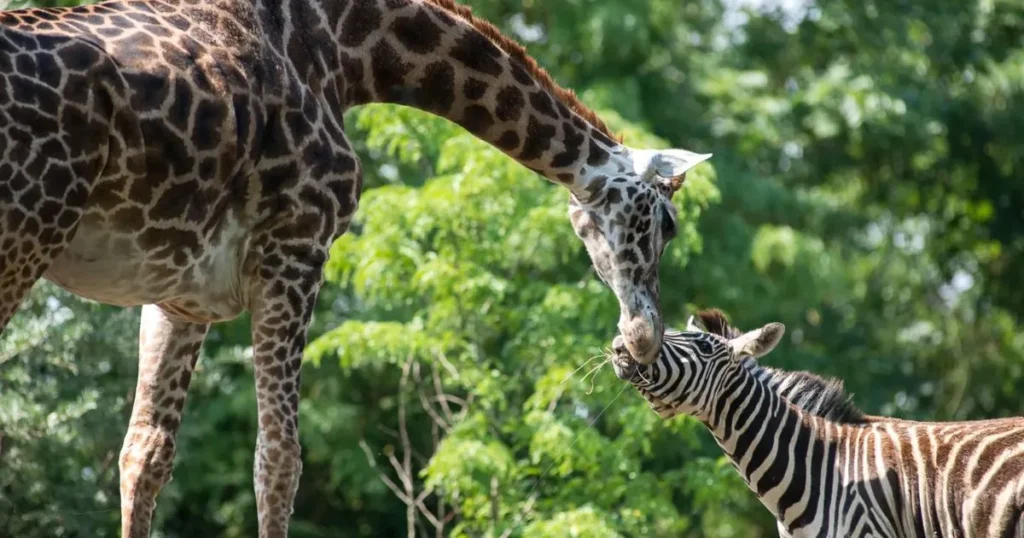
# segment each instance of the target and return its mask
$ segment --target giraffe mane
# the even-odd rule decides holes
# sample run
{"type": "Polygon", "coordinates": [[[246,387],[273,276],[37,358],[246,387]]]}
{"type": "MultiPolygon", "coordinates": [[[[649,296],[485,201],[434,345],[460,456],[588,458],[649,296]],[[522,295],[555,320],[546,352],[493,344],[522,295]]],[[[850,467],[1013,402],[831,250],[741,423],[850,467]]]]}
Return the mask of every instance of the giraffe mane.
{"type": "MultiPolygon", "coordinates": [[[[852,402],[852,395],[845,391],[843,380],[835,378],[825,378],[816,374],[804,371],[787,371],[761,366],[754,359],[746,359],[743,364],[783,398],[808,413],[838,423],[862,423],[866,415],[852,402]]],[[[708,309],[698,312],[697,317],[707,332],[731,339],[741,335],[742,331],[731,325],[724,313],[718,309],[708,309]]]]}
{"type": "Polygon", "coordinates": [[[432,4],[448,13],[464,20],[475,28],[529,72],[539,85],[553,94],[559,101],[609,138],[621,142],[621,138],[612,131],[595,112],[584,104],[573,90],[561,87],[553,79],[529,54],[523,46],[511,38],[505,35],[492,23],[474,16],[470,7],[458,3],[454,0],[424,0],[427,4],[432,4]]]}

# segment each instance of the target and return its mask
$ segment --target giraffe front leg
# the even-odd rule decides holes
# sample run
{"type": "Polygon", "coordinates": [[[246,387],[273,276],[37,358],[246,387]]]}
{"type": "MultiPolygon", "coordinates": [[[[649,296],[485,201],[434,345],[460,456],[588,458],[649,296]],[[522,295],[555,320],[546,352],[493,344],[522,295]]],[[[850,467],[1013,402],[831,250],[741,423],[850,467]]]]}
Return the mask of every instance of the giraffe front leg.
{"type": "Polygon", "coordinates": [[[288,249],[268,251],[263,260],[273,260],[274,268],[262,267],[253,293],[252,324],[254,351],[254,364],[258,411],[258,433],[254,467],[254,479],[258,513],[260,538],[285,538],[302,468],[298,429],[300,370],[307,329],[319,288],[322,267],[326,257],[326,250],[297,255],[293,246],[288,249]]]}
{"type": "Polygon", "coordinates": [[[119,459],[122,523],[122,538],[148,538],[152,515],[160,489],[170,478],[175,451],[175,441],[188,388],[201,346],[210,325],[178,321],[170,317],[158,305],[143,306],[140,333],[139,374],[130,424],[119,459]]]}

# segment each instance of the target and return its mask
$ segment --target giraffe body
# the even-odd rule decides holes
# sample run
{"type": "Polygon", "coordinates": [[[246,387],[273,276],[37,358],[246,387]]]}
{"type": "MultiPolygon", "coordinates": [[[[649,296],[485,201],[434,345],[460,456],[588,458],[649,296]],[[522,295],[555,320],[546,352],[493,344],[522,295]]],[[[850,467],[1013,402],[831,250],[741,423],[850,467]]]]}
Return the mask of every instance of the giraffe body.
{"type": "MultiPolygon", "coordinates": [[[[108,160],[123,161],[123,165],[105,167],[91,177],[81,177],[90,193],[88,205],[72,233],[74,238],[53,259],[44,276],[64,288],[89,299],[124,306],[158,304],[190,322],[208,322],[232,319],[246,308],[246,261],[251,269],[259,265],[259,230],[274,229],[277,222],[291,222],[302,213],[332,227],[318,232],[321,251],[346,228],[358,196],[357,165],[339,124],[333,129],[298,125],[310,121],[304,114],[327,116],[305,86],[286,74],[286,58],[276,57],[270,44],[239,32],[230,46],[222,42],[221,30],[202,22],[204,10],[153,2],[76,7],[59,15],[68,22],[102,16],[104,21],[130,21],[132,28],[112,32],[107,25],[74,24],[67,41],[96,49],[96,62],[116,65],[117,91],[111,91],[118,114],[93,136],[71,141],[72,152],[78,144],[97,144],[93,138],[115,137],[104,149],[108,160]],[[285,135],[294,130],[310,130],[309,150],[315,155],[289,154],[286,140],[268,139],[267,133],[285,135]],[[319,215],[299,206],[304,190],[316,190],[316,198],[327,205],[319,215]],[[348,176],[314,175],[304,171],[314,167],[337,168],[348,165],[348,176]],[[154,54],[164,61],[154,66],[154,54]]],[[[227,2],[217,7],[223,20],[256,21],[255,7],[245,2],[227,2]]],[[[8,18],[7,35],[33,35],[20,18],[8,18]]],[[[68,90],[88,94],[98,90],[95,83],[82,88],[70,81],[68,90]]]]}
{"type": "Polygon", "coordinates": [[[301,467],[297,417],[302,353],[329,246],[350,224],[361,190],[360,166],[344,133],[343,113],[354,105],[386,101],[415,107],[449,119],[570,192],[570,220],[600,275],[620,300],[620,330],[637,360],[654,360],[662,334],[657,264],[675,230],[676,211],[670,200],[687,170],[709,157],[680,150],[636,150],[614,140],[606,126],[571,93],[557,86],[522,48],[451,0],[134,0],[59,9],[33,9],[0,14],[0,328],[4,327],[33,283],[44,277],[83,297],[121,306],[144,305],[140,333],[140,370],[131,420],[120,460],[123,537],[147,537],[157,494],[170,475],[181,414],[202,341],[211,324],[251,311],[259,431],[253,471],[261,537],[285,537],[301,467]]]}
{"type": "Polygon", "coordinates": [[[117,231],[102,225],[80,225],[75,238],[54,262],[43,276],[65,289],[83,297],[108,304],[123,306],[159,304],[190,320],[214,322],[233,319],[245,309],[242,287],[245,278],[243,267],[251,236],[236,215],[229,215],[206,245],[203,258],[170,273],[170,287],[153,288],[148,285],[166,275],[159,270],[158,261],[139,248],[130,236],[123,238],[120,244],[110,244],[109,238],[117,235],[117,231]]]}

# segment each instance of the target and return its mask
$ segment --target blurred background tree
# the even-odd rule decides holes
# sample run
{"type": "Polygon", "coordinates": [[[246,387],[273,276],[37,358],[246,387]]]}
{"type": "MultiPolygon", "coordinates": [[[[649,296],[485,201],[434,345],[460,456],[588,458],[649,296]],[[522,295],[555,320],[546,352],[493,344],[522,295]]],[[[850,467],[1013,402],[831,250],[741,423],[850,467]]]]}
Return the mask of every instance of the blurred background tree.
{"type": "MultiPolygon", "coordinates": [[[[1023,415],[1024,339],[1019,324],[1024,302],[1024,129],[1024,7],[1014,0],[797,1],[559,0],[535,1],[470,1],[484,15],[521,41],[564,84],[575,88],[633,143],[667,144],[714,152],[713,166],[700,167],[677,199],[685,226],[662,265],[665,314],[677,326],[694,307],[722,306],[742,328],[779,320],[788,325],[787,340],[767,363],[843,377],[861,407],[872,413],[935,420],[1023,415]]],[[[293,537],[406,536],[411,524],[415,536],[775,536],[774,524],[693,420],[662,422],[595,360],[614,335],[615,301],[596,278],[566,219],[566,195],[450,124],[408,109],[372,106],[350,112],[346,123],[366,166],[367,184],[357,223],[334,247],[307,355],[301,428],[305,469],[297,501],[293,537]]],[[[42,283],[0,340],[0,537],[116,537],[118,528],[117,459],[135,383],[138,311],[95,306],[42,283]]],[[[256,527],[251,472],[255,427],[247,318],[212,330],[187,405],[175,476],[160,498],[156,536],[253,536],[256,527]]]]}

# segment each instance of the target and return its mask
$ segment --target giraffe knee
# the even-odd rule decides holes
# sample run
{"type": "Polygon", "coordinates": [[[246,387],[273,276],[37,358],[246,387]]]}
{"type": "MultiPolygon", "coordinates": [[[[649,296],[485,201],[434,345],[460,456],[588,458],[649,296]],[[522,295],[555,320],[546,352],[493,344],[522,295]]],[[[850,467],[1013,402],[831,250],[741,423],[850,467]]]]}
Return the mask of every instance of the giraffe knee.
{"type": "Polygon", "coordinates": [[[301,448],[297,440],[285,439],[268,440],[261,436],[257,444],[256,454],[257,476],[262,469],[273,475],[293,475],[298,476],[301,472],[302,467],[301,456],[301,448]]]}
{"type": "Polygon", "coordinates": [[[133,426],[128,432],[121,450],[119,459],[122,487],[137,488],[140,483],[144,483],[148,486],[162,487],[170,478],[176,447],[174,434],[159,428],[133,426]]]}

